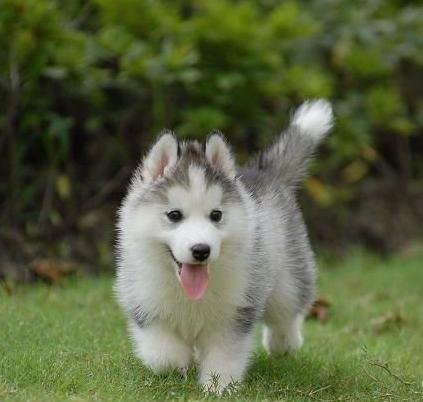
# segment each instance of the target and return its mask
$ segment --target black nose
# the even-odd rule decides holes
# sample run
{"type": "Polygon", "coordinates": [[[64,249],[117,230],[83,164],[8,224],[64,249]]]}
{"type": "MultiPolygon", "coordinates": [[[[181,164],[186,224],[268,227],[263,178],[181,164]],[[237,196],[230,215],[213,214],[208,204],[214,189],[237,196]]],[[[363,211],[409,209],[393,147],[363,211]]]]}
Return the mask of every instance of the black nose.
{"type": "Polygon", "coordinates": [[[195,244],[191,249],[193,257],[198,261],[203,261],[207,259],[209,257],[210,253],[210,247],[206,244],[195,244]]]}

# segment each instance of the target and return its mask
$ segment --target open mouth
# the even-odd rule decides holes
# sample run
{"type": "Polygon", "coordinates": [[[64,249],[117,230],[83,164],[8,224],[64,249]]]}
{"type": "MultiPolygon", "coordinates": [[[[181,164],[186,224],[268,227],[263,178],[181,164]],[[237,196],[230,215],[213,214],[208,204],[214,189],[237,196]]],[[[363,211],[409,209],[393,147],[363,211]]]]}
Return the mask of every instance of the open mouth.
{"type": "Polygon", "coordinates": [[[170,254],[173,260],[177,266],[178,268],[178,275],[180,276],[182,268],[182,263],[177,260],[174,255],[170,248],[168,247],[169,254],[170,254]]]}
{"type": "Polygon", "coordinates": [[[168,250],[173,260],[177,267],[177,276],[186,297],[193,301],[200,300],[204,296],[207,291],[209,283],[209,268],[208,264],[197,264],[185,263],[178,261],[169,247],[168,250]]]}

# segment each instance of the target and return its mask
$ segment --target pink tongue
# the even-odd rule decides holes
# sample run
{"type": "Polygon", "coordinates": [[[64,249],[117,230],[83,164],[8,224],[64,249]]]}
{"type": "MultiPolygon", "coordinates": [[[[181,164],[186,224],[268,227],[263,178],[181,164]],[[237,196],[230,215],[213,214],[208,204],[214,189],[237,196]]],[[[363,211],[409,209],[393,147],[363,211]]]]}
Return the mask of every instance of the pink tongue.
{"type": "Polygon", "coordinates": [[[193,301],[201,299],[204,295],[207,290],[209,281],[208,270],[208,265],[191,264],[183,263],[181,269],[180,277],[182,286],[186,296],[193,301]]]}

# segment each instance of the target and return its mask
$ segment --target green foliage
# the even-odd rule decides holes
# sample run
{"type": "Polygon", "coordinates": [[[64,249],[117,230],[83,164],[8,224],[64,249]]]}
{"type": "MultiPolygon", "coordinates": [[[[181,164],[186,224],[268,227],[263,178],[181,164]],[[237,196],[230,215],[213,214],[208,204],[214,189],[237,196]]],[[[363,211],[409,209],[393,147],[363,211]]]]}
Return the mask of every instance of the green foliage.
{"type": "Polygon", "coordinates": [[[423,170],[421,153],[404,165],[400,149],[409,148],[414,140],[421,148],[422,117],[423,5],[392,0],[350,1],[346,0],[246,1],[215,0],[177,1],[119,0],[5,0],[0,3],[0,86],[2,147],[9,152],[0,162],[2,171],[0,195],[8,195],[7,217],[14,223],[38,221],[52,224],[52,219],[38,210],[55,210],[56,223],[68,219],[77,204],[92,195],[124,165],[134,166],[142,150],[163,127],[173,128],[180,137],[204,138],[213,127],[222,130],[241,153],[241,161],[252,151],[268,143],[286,122],[290,110],[306,98],[325,97],[333,100],[337,118],[337,129],[328,142],[329,151],[315,169],[336,184],[331,190],[340,203],[354,199],[357,182],[343,180],[342,169],[366,165],[365,175],[351,174],[360,181],[375,173],[374,165],[387,159],[400,176],[405,170],[415,176],[423,170]],[[56,190],[48,190],[60,176],[75,184],[65,201],[56,190]],[[406,146],[387,153],[381,144],[396,143],[398,136],[406,146]],[[336,197],[337,191],[350,197],[336,197]]]}

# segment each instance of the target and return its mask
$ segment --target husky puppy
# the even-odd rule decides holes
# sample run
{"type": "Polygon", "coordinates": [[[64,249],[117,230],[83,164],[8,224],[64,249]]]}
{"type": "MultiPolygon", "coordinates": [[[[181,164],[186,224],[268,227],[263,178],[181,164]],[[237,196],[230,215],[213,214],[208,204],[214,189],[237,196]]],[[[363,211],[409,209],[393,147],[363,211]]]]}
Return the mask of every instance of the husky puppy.
{"type": "Polygon", "coordinates": [[[221,134],[212,134],[203,146],[197,142],[180,142],[170,133],[165,133],[158,139],[134,174],[127,194],[119,211],[118,230],[118,268],[115,288],[120,304],[129,316],[129,328],[137,356],[155,372],[175,370],[185,373],[194,360],[199,363],[199,382],[205,388],[219,393],[232,383],[241,381],[247,366],[253,343],[255,323],[263,321],[263,346],[268,353],[293,353],[303,344],[302,323],[314,299],[315,265],[303,220],[295,199],[295,189],[306,173],[311,156],[332,126],[333,119],[331,105],[325,100],[305,102],[294,114],[289,126],[269,149],[261,153],[245,167],[237,170],[230,149],[221,134]]]}

